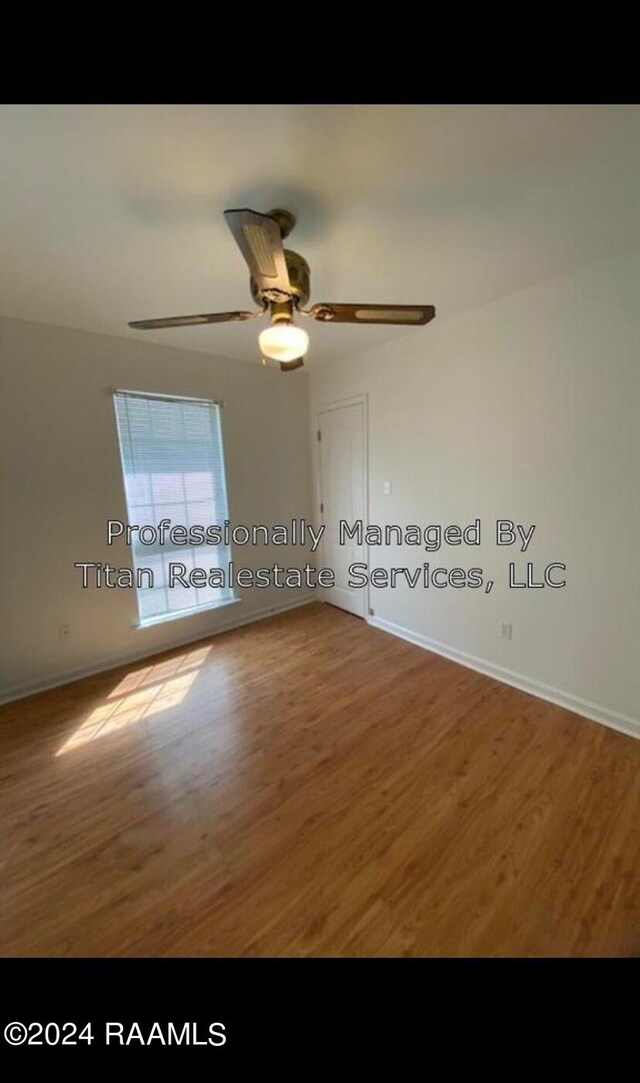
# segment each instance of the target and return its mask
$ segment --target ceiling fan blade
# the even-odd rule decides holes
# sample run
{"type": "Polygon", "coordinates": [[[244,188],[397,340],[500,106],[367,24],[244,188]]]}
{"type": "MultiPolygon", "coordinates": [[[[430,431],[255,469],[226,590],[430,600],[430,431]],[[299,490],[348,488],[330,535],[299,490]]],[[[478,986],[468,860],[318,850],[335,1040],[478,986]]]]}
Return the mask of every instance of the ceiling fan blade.
{"type": "Polygon", "coordinates": [[[280,367],[282,371],[291,371],[299,368],[304,365],[304,361],[302,357],[298,358],[288,362],[280,362],[280,367]]]}
{"type": "Polygon", "coordinates": [[[164,328],[216,323],[242,321],[250,319],[263,314],[264,308],[254,311],[236,311],[220,313],[213,313],[135,321],[130,322],[128,326],[135,329],[149,329],[164,328]]]}
{"type": "Polygon", "coordinates": [[[284,252],[280,227],[274,218],[249,209],[227,209],[223,215],[239,247],[260,293],[268,293],[270,301],[290,297],[292,292],[284,252]]]}
{"type": "Polygon", "coordinates": [[[315,319],[322,322],[407,325],[424,325],[435,317],[435,307],[431,305],[336,304],[332,303],[320,303],[312,306],[308,313],[315,319]]]}

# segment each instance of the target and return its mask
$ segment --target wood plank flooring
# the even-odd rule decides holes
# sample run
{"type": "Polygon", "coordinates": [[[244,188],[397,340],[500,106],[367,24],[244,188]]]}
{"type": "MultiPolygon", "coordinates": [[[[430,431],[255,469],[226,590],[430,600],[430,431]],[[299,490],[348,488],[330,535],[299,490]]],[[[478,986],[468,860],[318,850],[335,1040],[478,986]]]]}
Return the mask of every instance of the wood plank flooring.
{"type": "Polygon", "coordinates": [[[640,950],[640,743],[383,633],[329,606],[316,604],[144,661],[32,697],[0,709],[0,953],[4,955],[425,956],[638,955],[640,950]]]}

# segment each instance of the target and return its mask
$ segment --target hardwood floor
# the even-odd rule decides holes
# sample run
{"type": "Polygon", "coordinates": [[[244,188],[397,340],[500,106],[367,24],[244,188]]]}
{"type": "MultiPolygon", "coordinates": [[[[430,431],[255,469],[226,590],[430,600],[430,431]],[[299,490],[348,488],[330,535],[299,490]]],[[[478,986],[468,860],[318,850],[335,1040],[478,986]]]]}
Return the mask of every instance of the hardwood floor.
{"type": "Polygon", "coordinates": [[[383,633],[329,606],[317,604],[7,706],[0,711],[0,816],[2,821],[0,951],[3,955],[562,955],[637,955],[640,950],[640,743],[383,633]]]}

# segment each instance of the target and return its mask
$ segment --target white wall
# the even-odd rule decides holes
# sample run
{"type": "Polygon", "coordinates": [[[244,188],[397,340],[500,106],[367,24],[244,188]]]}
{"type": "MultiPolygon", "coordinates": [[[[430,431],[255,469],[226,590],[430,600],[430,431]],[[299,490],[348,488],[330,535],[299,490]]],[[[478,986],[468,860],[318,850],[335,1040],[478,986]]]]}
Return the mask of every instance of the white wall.
{"type": "MultiPolygon", "coordinates": [[[[127,519],[110,386],[224,399],[223,425],[231,518],[234,523],[279,523],[308,513],[310,486],[307,417],[307,374],[283,374],[253,364],[109,336],[8,319],[0,320],[0,395],[2,490],[1,545],[2,660],[0,694],[8,695],[195,638],[269,608],[302,601],[301,592],[282,589],[240,591],[241,603],[146,629],[136,629],[137,610],[134,590],[82,589],[74,561],[84,560],[131,566],[131,551],[124,545],[106,546],[106,519],[127,519]],[[58,624],[71,624],[72,637],[64,642],[58,637],[58,624]]],[[[243,547],[233,553],[237,565],[302,565],[309,555],[300,549],[243,547]]]]}
{"type": "Polygon", "coordinates": [[[435,640],[487,668],[504,667],[509,678],[632,731],[640,712],[640,381],[638,294],[640,259],[631,253],[518,293],[454,319],[407,332],[400,340],[325,367],[311,367],[312,431],[316,406],[361,393],[369,394],[370,521],[376,523],[468,523],[479,515],[486,531],[481,549],[447,548],[431,556],[415,549],[370,550],[370,565],[419,565],[423,559],[447,566],[482,566],[497,579],[491,595],[471,590],[371,590],[371,603],[377,617],[421,641],[435,640]],[[504,577],[512,550],[495,550],[491,525],[500,516],[538,526],[528,554],[537,564],[559,559],[569,566],[565,590],[509,590],[504,577]],[[513,621],[513,640],[499,639],[498,622],[513,621]],[[383,480],[392,481],[392,495],[383,496],[383,480]]]}

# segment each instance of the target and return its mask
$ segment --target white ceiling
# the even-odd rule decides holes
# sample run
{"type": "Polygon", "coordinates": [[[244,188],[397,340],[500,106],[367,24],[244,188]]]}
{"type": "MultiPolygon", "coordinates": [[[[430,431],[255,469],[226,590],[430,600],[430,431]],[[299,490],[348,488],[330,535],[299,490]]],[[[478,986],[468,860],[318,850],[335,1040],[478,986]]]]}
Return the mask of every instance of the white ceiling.
{"type": "MultiPolygon", "coordinates": [[[[221,216],[225,207],[286,207],[298,214],[298,225],[286,244],[305,255],[312,268],[312,301],[434,303],[440,320],[640,243],[640,108],[632,106],[117,106],[5,106],[0,108],[0,314],[17,317],[255,360],[257,323],[135,333],[126,327],[130,319],[251,307],[247,269],[221,216]]],[[[338,356],[403,335],[428,335],[430,330],[313,325],[310,360],[338,356]]]]}

